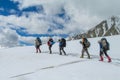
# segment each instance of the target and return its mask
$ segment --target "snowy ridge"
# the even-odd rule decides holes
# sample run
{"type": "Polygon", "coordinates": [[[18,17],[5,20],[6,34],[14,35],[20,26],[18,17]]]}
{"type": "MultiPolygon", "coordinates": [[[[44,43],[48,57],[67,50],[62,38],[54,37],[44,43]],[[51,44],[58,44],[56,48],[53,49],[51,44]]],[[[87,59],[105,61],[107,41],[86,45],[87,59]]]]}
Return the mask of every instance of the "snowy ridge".
{"type": "Polygon", "coordinates": [[[80,58],[81,52],[82,47],[79,42],[80,40],[69,41],[67,42],[67,46],[65,49],[67,56],[62,55],[59,55],[59,48],[58,43],[55,43],[52,48],[53,54],[49,54],[48,48],[47,44],[41,46],[42,53],[38,54],[35,53],[35,48],[34,46],[28,47],[20,47],[8,48],[0,49],[0,69],[1,67],[0,75],[0,79],[3,80],[119,80],[120,78],[119,73],[120,75],[120,61],[119,46],[120,36],[118,35],[119,36],[114,36],[106,37],[110,44],[110,49],[108,52],[112,59],[112,62],[110,63],[107,62],[107,58],[105,56],[104,58],[104,62],[100,62],[99,59],[99,46],[97,42],[101,38],[91,38],[87,39],[91,42],[91,48],[90,46],[89,50],[91,57],[91,59],[87,59],[87,58],[86,54],[84,58],[80,58]]]}
{"type": "Polygon", "coordinates": [[[112,17],[106,20],[104,20],[97,25],[93,28],[89,30],[85,33],[81,34],[77,34],[76,36],[73,36],[73,39],[81,39],[82,35],[84,35],[89,38],[97,37],[110,36],[115,35],[119,35],[120,33],[120,17],[119,16],[115,17],[117,16],[112,16],[112,17]]]}

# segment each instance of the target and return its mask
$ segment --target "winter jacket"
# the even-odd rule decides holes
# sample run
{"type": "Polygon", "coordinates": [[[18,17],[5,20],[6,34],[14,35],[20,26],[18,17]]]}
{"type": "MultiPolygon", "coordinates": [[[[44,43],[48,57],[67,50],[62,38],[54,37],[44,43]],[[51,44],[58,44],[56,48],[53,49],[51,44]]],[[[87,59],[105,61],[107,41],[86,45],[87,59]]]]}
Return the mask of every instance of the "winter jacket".
{"type": "Polygon", "coordinates": [[[55,42],[51,39],[49,39],[48,43],[47,41],[48,46],[52,46],[55,42]]]}

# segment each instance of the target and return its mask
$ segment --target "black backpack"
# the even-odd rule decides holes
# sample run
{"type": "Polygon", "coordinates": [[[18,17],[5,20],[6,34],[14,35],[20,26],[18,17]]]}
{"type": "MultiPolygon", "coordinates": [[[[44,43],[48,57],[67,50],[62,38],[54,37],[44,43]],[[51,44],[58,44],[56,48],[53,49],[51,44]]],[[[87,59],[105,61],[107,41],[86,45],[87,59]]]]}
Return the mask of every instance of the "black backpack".
{"type": "Polygon", "coordinates": [[[61,40],[63,44],[61,45],[64,47],[66,47],[66,41],[63,37],[61,40]]]}
{"type": "Polygon", "coordinates": [[[88,38],[84,38],[84,43],[87,48],[91,47],[90,46],[90,42],[86,39],[88,38]]]}
{"type": "Polygon", "coordinates": [[[104,49],[106,50],[110,50],[110,45],[106,38],[102,38],[101,41],[101,43],[104,49]]]}

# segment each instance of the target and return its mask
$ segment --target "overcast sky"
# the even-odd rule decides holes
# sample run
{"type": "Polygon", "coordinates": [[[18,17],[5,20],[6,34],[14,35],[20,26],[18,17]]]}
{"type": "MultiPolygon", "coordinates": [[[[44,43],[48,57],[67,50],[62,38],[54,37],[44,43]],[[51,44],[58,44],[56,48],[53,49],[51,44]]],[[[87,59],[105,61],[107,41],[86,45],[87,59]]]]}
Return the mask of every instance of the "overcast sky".
{"type": "MultiPolygon", "coordinates": [[[[9,30],[11,29],[11,25],[8,25],[8,23],[12,24],[12,28],[17,29],[20,27],[24,27],[27,33],[35,34],[68,34],[85,30],[87,30],[95,26],[103,20],[107,19],[114,15],[116,16],[120,15],[120,4],[119,6],[120,1],[118,0],[0,0],[0,12],[3,12],[4,12],[4,15],[1,14],[3,13],[0,13],[0,26],[4,26],[4,28],[1,28],[2,32],[1,33],[2,35],[6,36],[5,31],[12,32],[9,34],[11,34],[16,33],[12,37],[17,39],[16,40],[16,41],[13,40],[16,44],[18,40],[32,41],[31,39],[31,35],[29,39],[25,37],[22,31],[24,30],[22,28],[21,34],[22,32],[22,37],[19,33],[19,35],[13,30],[9,30]],[[40,15],[39,13],[31,12],[22,12],[27,8],[31,7],[32,6],[37,6],[38,9],[41,10],[40,15]],[[61,17],[57,17],[54,15],[64,12],[62,9],[64,8],[65,12],[65,16],[64,19],[61,17]],[[13,1],[15,6],[8,6],[7,5],[9,5],[9,1],[13,1]],[[6,9],[6,14],[5,12],[5,8],[8,9],[10,9],[9,11],[9,15],[7,15],[7,11],[6,9]],[[17,12],[23,13],[22,14],[21,16],[16,16],[17,12]],[[8,7],[3,7],[2,8],[4,1],[6,5],[8,7]],[[38,5],[42,5],[44,11],[42,13],[42,8],[38,5]],[[28,16],[30,17],[26,17],[26,13],[28,16]],[[51,25],[53,26],[55,26],[51,28],[51,25]],[[55,27],[57,25],[58,28],[55,27]],[[16,7],[18,8],[15,8],[16,7]],[[48,32],[49,30],[49,33],[48,32]],[[16,34],[16,37],[15,36],[16,34]]],[[[0,36],[1,40],[4,38],[0,36]]],[[[7,37],[7,38],[11,38],[9,37],[7,37]]],[[[44,38],[43,35],[42,37],[44,38]]],[[[21,30],[20,28],[19,30],[21,30]]],[[[8,35],[10,36],[12,35],[8,35]]],[[[45,37],[47,37],[46,35],[45,37]]],[[[34,40],[34,37],[33,38],[34,40]]]]}

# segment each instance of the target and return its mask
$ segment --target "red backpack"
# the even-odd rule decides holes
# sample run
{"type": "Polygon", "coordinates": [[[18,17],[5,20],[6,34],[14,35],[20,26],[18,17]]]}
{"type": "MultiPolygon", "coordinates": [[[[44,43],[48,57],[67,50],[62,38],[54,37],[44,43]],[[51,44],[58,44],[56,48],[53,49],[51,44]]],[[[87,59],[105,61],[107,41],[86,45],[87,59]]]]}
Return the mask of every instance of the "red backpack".
{"type": "Polygon", "coordinates": [[[48,46],[50,46],[50,41],[47,42],[48,46]]]}

